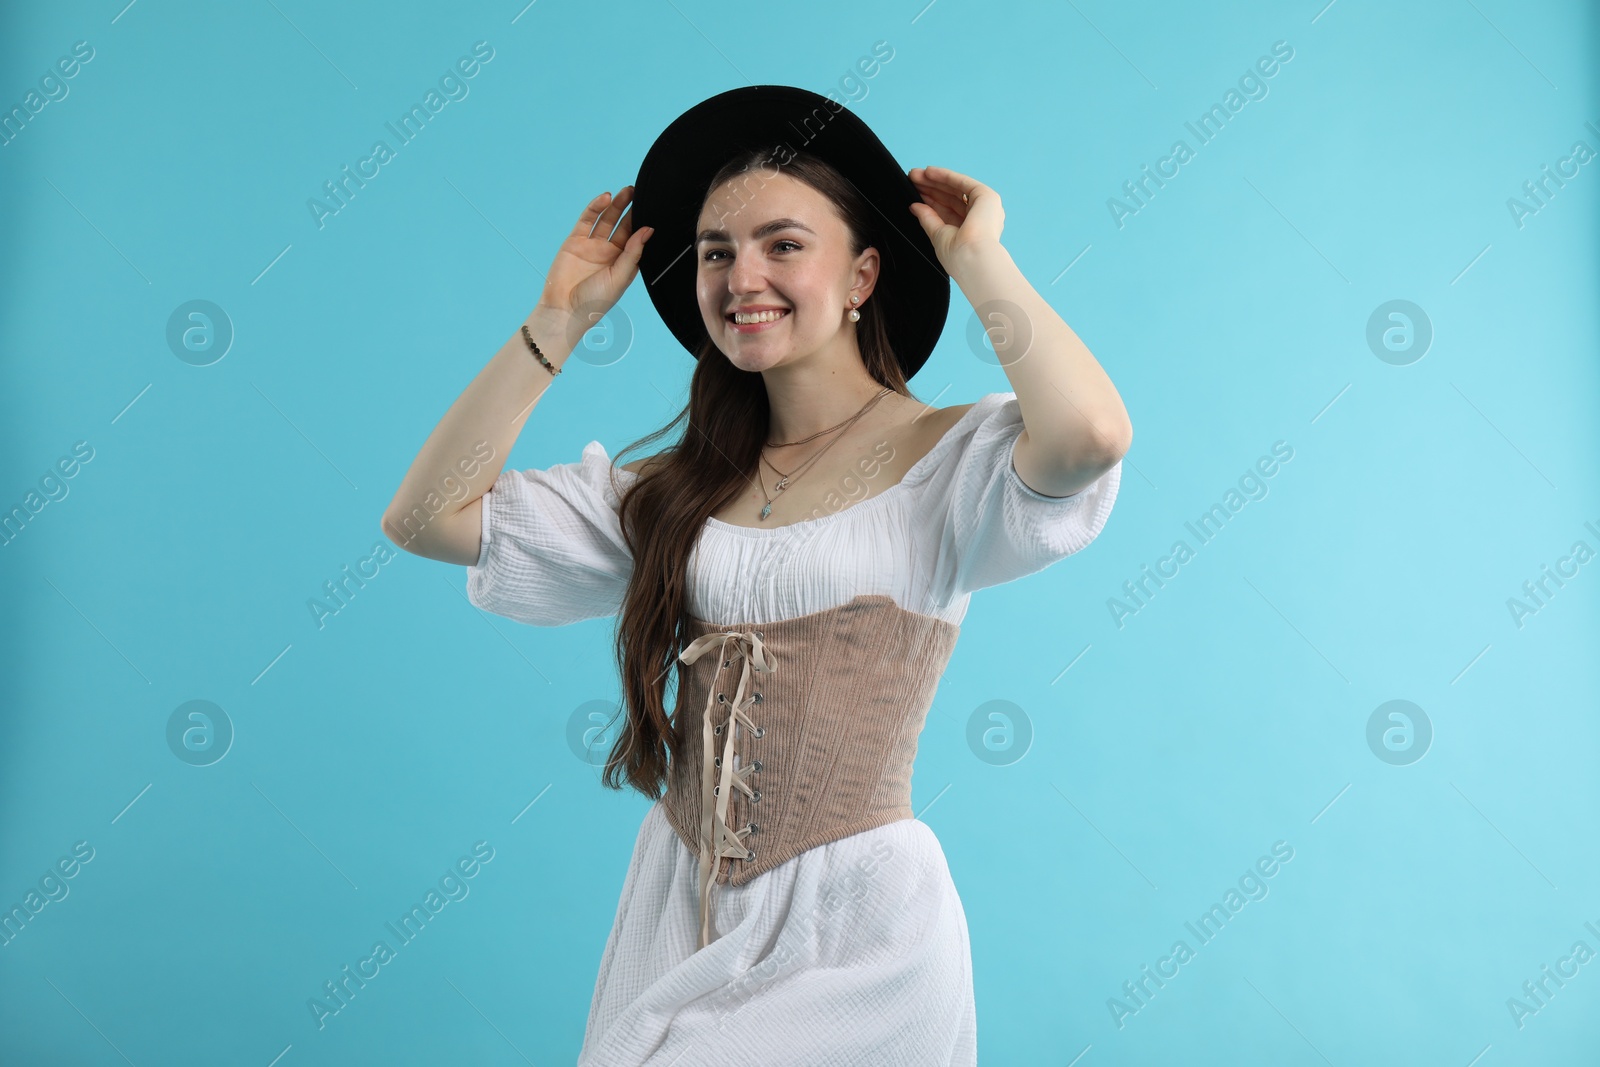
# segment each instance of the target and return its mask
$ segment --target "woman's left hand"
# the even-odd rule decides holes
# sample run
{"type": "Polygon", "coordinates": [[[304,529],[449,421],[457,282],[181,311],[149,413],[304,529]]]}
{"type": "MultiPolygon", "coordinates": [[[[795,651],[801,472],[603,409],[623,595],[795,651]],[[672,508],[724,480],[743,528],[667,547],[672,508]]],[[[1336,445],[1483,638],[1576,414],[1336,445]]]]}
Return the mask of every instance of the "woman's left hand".
{"type": "Polygon", "coordinates": [[[910,170],[909,176],[924,202],[909,207],[928,235],[942,265],[950,274],[969,251],[982,246],[998,245],[1003,226],[1004,214],[999,195],[992,189],[970,177],[941,167],[921,167],[910,170]]]}

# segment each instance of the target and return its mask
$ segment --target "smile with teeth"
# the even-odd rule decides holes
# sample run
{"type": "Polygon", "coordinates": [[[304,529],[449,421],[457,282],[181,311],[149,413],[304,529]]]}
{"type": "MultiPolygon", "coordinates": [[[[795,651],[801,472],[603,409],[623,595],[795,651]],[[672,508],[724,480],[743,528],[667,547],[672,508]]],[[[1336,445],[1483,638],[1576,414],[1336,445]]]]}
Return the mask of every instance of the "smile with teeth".
{"type": "Polygon", "coordinates": [[[730,317],[735,324],[742,325],[758,324],[775,321],[788,313],[787,309],[782,310],[766,311],[755,313],[734,312],[730,317]]]}

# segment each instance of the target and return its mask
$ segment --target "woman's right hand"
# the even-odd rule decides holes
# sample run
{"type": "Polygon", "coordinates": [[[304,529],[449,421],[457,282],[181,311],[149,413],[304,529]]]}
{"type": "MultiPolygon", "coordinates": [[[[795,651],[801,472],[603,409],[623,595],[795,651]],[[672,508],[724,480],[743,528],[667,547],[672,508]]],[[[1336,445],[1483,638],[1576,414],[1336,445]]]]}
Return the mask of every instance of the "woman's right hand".
{"type": "Polygon", "coordinates": [[[624,187],[615,198],[604,192],[589,203],[558,250],[548,274],[539,302],[541,306],[569,313],[581,310],[592,320],[606,313],[620,298],[636,274],[643,246],[653,231],[649,226],[634,233],[631,211],[622,216],[634,193],[632,185],[624,187]]]}

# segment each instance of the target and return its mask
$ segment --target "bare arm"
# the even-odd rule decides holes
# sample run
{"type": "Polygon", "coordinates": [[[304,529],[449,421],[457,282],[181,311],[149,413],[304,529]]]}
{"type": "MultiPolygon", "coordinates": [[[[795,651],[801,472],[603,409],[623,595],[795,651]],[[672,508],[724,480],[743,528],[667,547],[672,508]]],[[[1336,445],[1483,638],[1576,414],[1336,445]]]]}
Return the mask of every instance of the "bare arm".
{"type": "MultiPolygon", "coordinates": [[[[554,378],[527,347],[519,327],[447,410],[424,444],[383,515],[382,532],[400,548],[417,555],[466,566],[476,564],[481,550],[482,496],[494,485],[528,416],[554,378]]],[[[652,230],[633,231],[630,212],[623,214],[633,189],[627,185],[614,200],[607,192],[591,201],[557,252],[539,301],[525,324],[542,354],[558,369],[567,361],[576,333],[568,324],[610,310],[635,275],[641,251],[652,230]]]]}
{"type": "Polygon", "coordinates": [[[1081,492],[1111,469],[1131,447],[1133,432],[1130,417],[1111,379],[1079,337],[1029,283],[999,240],[1004,217],[998,193],[981,182],[947,168],[921,167],[908,172],[923,201],[910,207],[963,293],[985,319],[998,361],[1012,384],[1024,421],[1012,458],[1017,475],[1026,486],[1046,496],[1064,497],[1081,492]]]}
{"type": "MultiPolygon", "coordinates": [[[[540,397],[554,381],[553,375],[535,360],[519,330],[511,336],[450,407],[425,442],[383,516],[382,531],[397,546],[416,555],[466,566],[477,562],[480,552],[482,497],[498,478],[514,443],[540,397]]],[[[525,322],[542,354],[559,369],[570,355],[566,313],[540,305],[525,322]]]]}

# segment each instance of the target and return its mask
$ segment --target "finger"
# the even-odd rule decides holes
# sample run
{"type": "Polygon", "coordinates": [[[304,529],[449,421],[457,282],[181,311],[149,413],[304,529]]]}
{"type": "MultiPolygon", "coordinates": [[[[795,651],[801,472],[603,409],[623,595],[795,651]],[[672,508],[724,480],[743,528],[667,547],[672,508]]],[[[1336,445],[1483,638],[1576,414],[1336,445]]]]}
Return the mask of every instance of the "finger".
{"type": "Polygon", "coordinates": [[[948,177],[936,168],[930,167],[914,168],[910,175],[913,182],[920,185],[939,186],[951,184],[948,177]]]}
{"type": "Polygon", "coordinates": [[[632,234],[624,247],[623,252],[625,256],[630,256],[635,262],[640,258],[645,244],[653,234],[653,228],[645,227],[632,234]]]}
{"type": "Polygon", "coordinates": [[[916,205],[921,209],[914,212],[915,216],[930,240],[936,239],[940,232],[952,224],[947,216],[936,209],[927,205],[916,205]]]}
{"type": "Polygon", "coordinates": [[[935,167],[928,167],[929,177],[944,186],[955,189],[958,193],[967,193],[970,199],[976,197],[979,193],[987,188],[975,179],[947,168],[935,167]]]}
{"type": "Polygon", "coordinates": [[[937,211],[925,204],[912,204],[911,209],[914,216],[925,232],[930,238],[944,224],[939,216],[937,211]]]}
{"type": "Polygon", "coordinates": [[[633,216],[630,204],[611,237],[611,243],[620,248],[626,248],[627,242],[633,231],[633,216]]]}
{"type": "Polygon", "coordinates": [[[955,179],[964,179],[968,177],[945,168],[930,166],[913,168],[910,174],[914,181],[921,180],[936,183],[948,183],[955,179]]]}
{"type": "Polygon", "coordinates": [[[951,207],[941,203],[926,203],[922,206],[928,207],[942,223],[949,223],[959,226],[964,220],[964,216],[951,207]]]}
{"type": "Polygon", "coordinates": [[[930,177],[937,181],[952,183],[964,189],[978,184],[976,180],[964,174],[946,168],[933,166],[924,168],[928,173],[930,177]]]}
{"type": "Polygon", "coordinates": [[[613,228],[631,200],[633,189],[631,185],[622,188],[614,199],[613,197],[601,213],[596,230],[596,235],[609,238],[613,228]]]}
{"type": "Polygon", "coordinates": [[[925,203],[913,206],[923,210],[913,212],[930,236],[944,226],[951,224],[949,215],[936,207],[925,203]]]}
{"type": "Polygon", "coordinates": [[[949,183],[935,182],[920,182],[915,184],[919,193],[929,199],[940,199],[946,202],[963,204],[968,202],[962,200],[962,195],[964,191],[949,183]]]}
{"type": "Polygon", "coordinates": [[[919,168],[912,172],[912,180],[914,185],[920,189],[933,188],[953,188],[952,184],[945,180],[937,178],[929,172],[929,168],[919,168]]]}
{"type": "Polygon", "coordinates": [[[579,217],[573,228],[572,236],[588,237],[609,198],[609,192],[601,194],[590,201],[579,217]]]}
{"type": "Polygon", "coordinates": [[[948,199],[961,202],[963,191],[947,184],[927,184],[919,187],[918,191],[926,197],[934,197],[948,199]]]}
{"type": "Polygon", "coordinates": [[[930,203],[945,209],[950,212],[963,217],[970,205],[962,202],[959,195],[946,190],[938,189],[923,190],[923,198],[930,203]]]}
{"type": "Polygon", "coordinates": [[[941,190],[940,195],[943,202],[948,203],[951,208],[959,213],[964,217],[973,210],[979,202],[981,193],[972,193],[969,199],[963,199],[962,194],[953,190],[941,190]]]}

